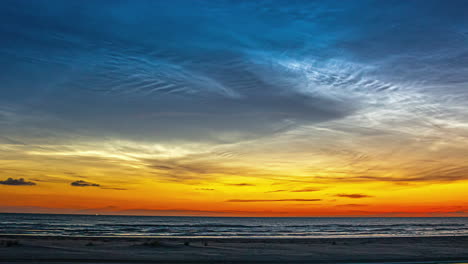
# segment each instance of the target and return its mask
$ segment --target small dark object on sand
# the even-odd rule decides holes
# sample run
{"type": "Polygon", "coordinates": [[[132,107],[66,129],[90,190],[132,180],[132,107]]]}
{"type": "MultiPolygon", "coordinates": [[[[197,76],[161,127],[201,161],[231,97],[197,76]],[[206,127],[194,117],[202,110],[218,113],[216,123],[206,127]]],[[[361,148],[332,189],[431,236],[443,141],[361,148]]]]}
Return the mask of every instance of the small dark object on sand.
{"type": "Polygon", "coordinates": [[[185,246],[190,246],[190,242],[187,241],[185,242],[184,243],[185,246]]]}
{"type": "Polygon", "coordinates": [[[95,246],[95,244],[91,242],[89,242],[85,245],[88,246],[95,246]]]}
{"type": "Polygon", "coordinates": [[[145,246],[156,247],[161,246],[161,243],[160,242],[156,240],[151,240],[153,241],[145,242],[142,244],[145,246]]]}
{"type": "Polygon", "coordinates": [[[333,240],[332,245],[336,245],[336,242],[334,241],[333,240]]]}
{"type": "Polygon", "coordinates": [[[205,247],[209,245],[208,244],[207,242],[204,242],[204,245],[205,247]]]}

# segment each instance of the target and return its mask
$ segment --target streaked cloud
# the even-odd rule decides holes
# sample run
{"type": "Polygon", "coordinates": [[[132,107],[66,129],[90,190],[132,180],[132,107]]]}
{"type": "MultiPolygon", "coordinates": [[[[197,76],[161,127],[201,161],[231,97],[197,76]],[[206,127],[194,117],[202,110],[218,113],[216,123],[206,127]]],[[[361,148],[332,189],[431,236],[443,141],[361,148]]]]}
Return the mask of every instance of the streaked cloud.
{"type": "Polygon", "coordinates": [[[197,188],[194,190],[205,191],[213,191],[217,189],[209,188],[197,188]]]}
{"type": "Polygon", "coordinates": [[[281,189],[270,191],[266,192],[268,193],[283,192],[316,192],[321,190],[323,189],[317,188],[305,188],[301,189],[297,189],[293,190],[281,189]]]}
{"type": "Polygon", "coordinates": [[[229,183],[225,185],[232,186],[237,186],[241,187],[246,186],[255,186],[255,184],[247,183],[229,183]]]}
{"type": "Polygon", "coordinates": [[[129,190],[126,188],[112,187],[106,187],[100,186],[101,189],[110,190],[129,190]]]}
{"type": "Polygon", "coordinates": [[[334,196],[340,197],[356,199],[367,198],[372,197],[372,196],[364,194],[337,194],[334,196]]]}
{"type": "Polygon", "coordinates": [[[341,205],[336,205],[336,207],[364,207],[368,205],[365,204],[339,204],[341,205]]]}
{"type": "Polygon", "coordinates": [[[314,192],[322,190],[318,188],[306,188],[302,189],[293,190],[290,192],[314,192]]]}

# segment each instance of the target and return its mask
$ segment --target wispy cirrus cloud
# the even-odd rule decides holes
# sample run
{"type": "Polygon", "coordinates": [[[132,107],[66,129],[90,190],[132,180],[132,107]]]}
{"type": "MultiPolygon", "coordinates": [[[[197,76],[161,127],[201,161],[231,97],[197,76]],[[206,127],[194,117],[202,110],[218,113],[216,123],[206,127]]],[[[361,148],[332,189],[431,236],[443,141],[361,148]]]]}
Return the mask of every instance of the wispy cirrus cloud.
{"type": "Polygon", "coordinates": [[[315,192],[323,190],[324,189],[318,188],[304,188],[302,189],[295,189],[291,190],[285,189],[281,189],[270,191],[265,192],[267,193],[284,192],[315,192]]]}
{"type": "Polygon", "coordinates": [[[290,192],[316,192],[321,190],[323,189],[317,188],[305,188],[303,189],[299,189],[293,190],[290,192]]]}

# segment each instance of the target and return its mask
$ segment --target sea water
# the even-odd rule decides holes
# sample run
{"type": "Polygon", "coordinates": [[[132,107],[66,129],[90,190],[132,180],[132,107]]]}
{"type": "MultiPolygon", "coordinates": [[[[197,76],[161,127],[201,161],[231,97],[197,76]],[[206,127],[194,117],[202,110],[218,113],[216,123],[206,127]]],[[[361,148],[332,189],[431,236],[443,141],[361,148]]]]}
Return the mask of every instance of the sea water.
{"type": "Polygon", "coordinates": [[[98,236],[133,237],[241,237],[264,238],[316,238],[361,237],[403,237],[426,236],[455,236],[468,235],[468,218],[458,217],[422,217],[404,218],[400,217],[384,218],[347,218],[315,217],[311,218],[275,217],[179,217],[155,216],[127,216],[81,215],[27,214],[0,214],[0,234],[42,235],[65,236],[98,236]]]}

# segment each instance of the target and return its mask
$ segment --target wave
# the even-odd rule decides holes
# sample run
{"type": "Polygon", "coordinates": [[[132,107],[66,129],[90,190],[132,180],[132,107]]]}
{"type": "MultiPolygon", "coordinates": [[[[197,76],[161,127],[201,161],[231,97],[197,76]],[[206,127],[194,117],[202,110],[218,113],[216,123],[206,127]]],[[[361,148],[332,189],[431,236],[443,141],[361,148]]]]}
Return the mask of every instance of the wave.
{"type": "Polygon", "coordinates": [[[468,218],[403,218],[399,219],[381,218],[370,219],[316,218],[305,219],[297,218],[214,218],[166,217],[133,217],[111,216],[91,216],[85,217],[45,215],[8,215],[0,214],[0,234],[56,235],[63,236],[123,236],[182,237],[187,236],[196,237],[345,237],[400,236],[427,236],[450,235],[468,235],[468,218]]]}

